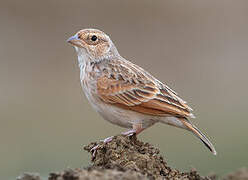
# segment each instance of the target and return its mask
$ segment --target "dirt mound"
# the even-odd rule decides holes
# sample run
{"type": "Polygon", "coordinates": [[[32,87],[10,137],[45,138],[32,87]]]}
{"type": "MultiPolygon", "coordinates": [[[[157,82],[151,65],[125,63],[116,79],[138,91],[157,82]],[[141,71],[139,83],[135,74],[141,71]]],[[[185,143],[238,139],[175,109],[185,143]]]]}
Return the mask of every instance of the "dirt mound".
{"type": "MultiPolygon", "coordinates": [[[[158,148],[156,148],[150,144],[139,141],[135,136],[128,137],[120,135],[121,136],[115,136],[111,142],[107,143],[100,142],[98,145],[99,147],[95,156],[92,160],[93,163],[91,167],[89,167],[90,170],[95,169],[113,169],[125,172],[125,171],[129,170],[141,173],[150,179],[157,179],[161,178],[170,179],[191,179],[200,180],[211,179],[208,177],[202,177],[195,171],[184,173],[178,171],[178,170],[170,168],[166,163],[163,157],[158,153],[160,152],[158,148]]],[[[97,143],[92,143],[87,146],[83,148],[89,152],[92,148],[97,145],[97,143]]]]}
{"type": "MultiPolygon", "coordinates": [[[[91,143],[83,148],[89,152],[93,147],[97,145],[99,146],[94,158],[92,158],[92,165],[86,168],[80,169],[68,169],[61,172],[54,173],[50,173],[48,180],[151,180],[155,179],[178,180],[214,180],[218,178],[215,176],[208,176],[204,177],[199,175],[199,174],[196,170],[192,170],[189,172],[181,172],[168,166],[166,162],[163,157],[159,153],[159,149],[155,147],[148,143],[140,142],[142,141],[137,140],[136,136],[128,137],[119,135],[121,136],[115,136],[111,142],[107,143],[99,142],[101,143],[91,143]]],[[[248,180],[248,169],[244,168],[229,175],[221,179],[226,180],[248,180]]],[[[16,179],[19,180],[42,180],[36,173],[26,173],[16,179]]]]}

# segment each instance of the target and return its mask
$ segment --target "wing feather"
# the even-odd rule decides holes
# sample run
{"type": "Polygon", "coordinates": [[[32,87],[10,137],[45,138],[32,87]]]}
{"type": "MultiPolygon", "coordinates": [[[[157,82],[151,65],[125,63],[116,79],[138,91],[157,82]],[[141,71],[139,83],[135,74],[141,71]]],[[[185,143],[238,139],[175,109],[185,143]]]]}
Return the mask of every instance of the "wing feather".
{"type": "Polygon", "coordinates": [[[153,76],[146,72],[141,68],[127,61],[126,61],[120,63],[116,62],[111,64],[110,61],[108,69],[109,70],[105,70],[103,74],[97,79],[97,89],[98,95],[102,101],[117,106],[121,108],[127,109],[141,113],[146,114],[157,116],[168,116],[189,117],[193,117],[192,110],[176,93],[167,86],[156,79],[153,76]]]}

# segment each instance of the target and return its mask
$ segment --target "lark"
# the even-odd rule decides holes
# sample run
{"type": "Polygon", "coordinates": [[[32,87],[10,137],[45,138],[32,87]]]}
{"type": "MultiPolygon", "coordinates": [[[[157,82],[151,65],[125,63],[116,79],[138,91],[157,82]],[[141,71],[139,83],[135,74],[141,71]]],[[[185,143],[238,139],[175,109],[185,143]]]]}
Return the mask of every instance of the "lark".
{"type": "MultiPolygon", "coordinates": [[[[82,29],[73,36],[68,39],[68,42],[74,46],[76,50],[78,58],[78,62],[80,70],[80,77],[82,88],[88,100],[94,109],[106,120],[114,124],[129,129],[122,134],[129,136],[136,134],[137,135],[145,129],[157,123],[162,123],[188,130],[201,140],[208,149],[215,155],[217,154],[215,148],[205,135],[194,125],[189,120],[189,118],[194,118],[194,116],[191,109],[184,100],[179,97],[176,92],[150,74],[149,72],[127,60],[120,55],[116,47],[108,35],[107,35],[102,31],[95,29],[82,29]]],[[[112,140],[112,136],[104,140],[106,143],[112,140]]]]}

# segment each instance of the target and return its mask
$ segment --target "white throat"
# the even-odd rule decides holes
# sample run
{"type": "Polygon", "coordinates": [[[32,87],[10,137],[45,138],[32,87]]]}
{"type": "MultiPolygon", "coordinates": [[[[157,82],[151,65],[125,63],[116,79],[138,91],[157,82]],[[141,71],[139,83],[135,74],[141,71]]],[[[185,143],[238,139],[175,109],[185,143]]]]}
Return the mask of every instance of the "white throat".
{"type": "Polygon", "coordinates": [[[85,50],[81,48],[79,48],[75,46],[74,47],[77,53],[78,57],[78,63],[79,67],[82,66],[84,66],[85,65],[88,60],[89,62],[89,58],[86,54],[85,50]]]}
{"type": "Polygon", "coordinates": [[[84,77],[85,73],[86,66],[89,62],[90,64],[90,60],[85,51],[85,49],[79,48],[75,46],[75,49],[77,53],[78,57],[78,65],[80,69],[80,80],[82,81],[84,77]]]}

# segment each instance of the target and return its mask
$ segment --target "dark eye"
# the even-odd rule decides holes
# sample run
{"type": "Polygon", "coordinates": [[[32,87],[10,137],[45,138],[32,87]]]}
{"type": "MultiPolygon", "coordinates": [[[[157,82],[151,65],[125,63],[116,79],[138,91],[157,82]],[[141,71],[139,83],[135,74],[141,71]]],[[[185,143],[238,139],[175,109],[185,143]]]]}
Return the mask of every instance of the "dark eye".
{"type": "Polygon", "coordinates": [[[92,41],[96,41],[97,40],[97,36],[95,35],[94,34],[91,38],[92,41]]]}

